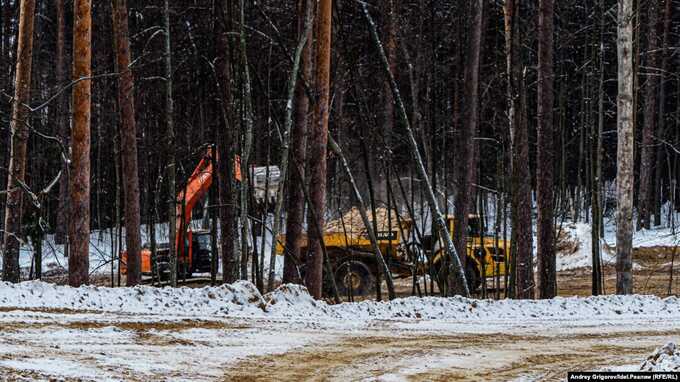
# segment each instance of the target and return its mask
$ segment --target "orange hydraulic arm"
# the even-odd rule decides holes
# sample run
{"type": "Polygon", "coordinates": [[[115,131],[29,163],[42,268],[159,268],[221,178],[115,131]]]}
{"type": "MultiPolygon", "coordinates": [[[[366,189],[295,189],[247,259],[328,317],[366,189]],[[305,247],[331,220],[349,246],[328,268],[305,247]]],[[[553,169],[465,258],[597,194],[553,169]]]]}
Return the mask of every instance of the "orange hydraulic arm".
{"type": "MultiPolygon", "coordinates": [[[[191,233],[188,228],[192,218],[192,211],[195,206],[205,195],[208,191],[213,181],[213,157],[212,148],[209,148],[189,178],[184,189],[179,192],[177,196],[176,219],[176,230],[177,228],[176,243],[177,253],[178,259],[184,259],[186,255],[185,252],[185,246],[180,244],[183,242],[185,233],[187,234],[188,244],[191,247],[191,233]]],[[[188,253],[191,254],[191,249],[188,253]]]]}

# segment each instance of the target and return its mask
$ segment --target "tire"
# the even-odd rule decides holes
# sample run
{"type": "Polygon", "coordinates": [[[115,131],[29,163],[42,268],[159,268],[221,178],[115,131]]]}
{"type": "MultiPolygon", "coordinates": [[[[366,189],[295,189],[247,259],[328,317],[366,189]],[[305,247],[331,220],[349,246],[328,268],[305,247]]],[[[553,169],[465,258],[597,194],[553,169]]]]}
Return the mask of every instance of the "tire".
{"type": "Polygon", "coordinates": [[[471,293],[479,289],[481,283],[481,279],[478,268],[476,267],[476,263],[472,260],[468,258],[466,262],[465,273],[466,279],[468,284],[468,288],[471,293]]]}
{"type": "Polygon", "coordinates": [[[375,291],[375,279],[369,267],[364,262],[353,260],[348,260],[341,263],[337,268],[335,272],[335,278],[339,295],[344,296],[349,295],[350,290],[353,296],[362,296],[370,294],[375,291]]]}

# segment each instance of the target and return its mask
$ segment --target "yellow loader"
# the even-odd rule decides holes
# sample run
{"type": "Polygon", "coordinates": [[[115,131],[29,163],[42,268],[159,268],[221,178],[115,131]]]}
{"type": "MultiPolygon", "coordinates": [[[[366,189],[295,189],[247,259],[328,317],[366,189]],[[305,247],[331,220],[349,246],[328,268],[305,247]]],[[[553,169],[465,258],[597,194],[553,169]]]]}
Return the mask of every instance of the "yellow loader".
{"type": "MultiPolygon", "coordinates": [[[[369,294],[374,291],[379,270],[376,257],[358,210],[354,207],[340,218],[326,223],[324,231],[324,243],[334,274],[335,280],[341,295],[351,293],[356,296],[369,294]]],[[[380,207],[376,211],[377,239],[379,247],[394,278],[403,278],[426,274],[428,269],[437,269],[446,255],[437,242],[433,246],[431,236],[417,237],[413,220],[399,218],[394,210],[390,211],[380,207]],[[434,267],[428,267],[431,261],[434,267]]],[[[504,277],[510,260],[505,254],[510,252],[510,241],[498,240],[498,249],[494,237],[484,237],[482,246],[480,225],[481,219],[475,215],[470,215],[468,227],[468,241],[465,272],[471,290],[478,290],[483,278],[504,277]]],[[[278,235],[276,249],[279,256],[284,254],[285,235],[278,235]]],[[[303,235],[298,239],[303,255],[307,250],[307,237],[303,235]]],[[[451,235],[456,229],[453,216],[448,216],[446,221],[451,235]]],[[[303,259],[298,269],[302,278],[305,268],[303,259]]],[[[372,223],[372,215],[369,211],[369,217],[372,223]]]]}

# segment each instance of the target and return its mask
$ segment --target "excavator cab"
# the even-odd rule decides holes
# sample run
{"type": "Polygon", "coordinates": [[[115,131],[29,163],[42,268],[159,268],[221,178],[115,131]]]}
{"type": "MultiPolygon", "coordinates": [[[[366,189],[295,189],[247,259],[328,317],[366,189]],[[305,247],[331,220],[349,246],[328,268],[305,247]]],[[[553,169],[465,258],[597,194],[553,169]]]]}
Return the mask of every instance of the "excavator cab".
{"type": "Polygon", "coordinates": [[[205,273],[210,272],[211,268],[212,248],[210,230],[198,230],[193,232],[192,237],[192,247],[191,251],[192,255],[192,267],[191,271],[194,272],[205,273]]]}

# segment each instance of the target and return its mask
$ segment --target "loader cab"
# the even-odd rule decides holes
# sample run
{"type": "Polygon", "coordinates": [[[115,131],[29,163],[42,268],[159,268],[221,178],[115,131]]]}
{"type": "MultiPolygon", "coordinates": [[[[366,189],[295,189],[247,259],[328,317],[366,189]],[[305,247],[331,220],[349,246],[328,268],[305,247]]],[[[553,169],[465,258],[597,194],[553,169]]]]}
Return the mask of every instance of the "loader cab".
{"type": "MultiPolygon", "coordinates": [[[[480,216],[472,214],[468,215],[468,223],[466,233],[468,240],[475,237],[479,237],[483,231],[482,222],[480,216]]],[[[447,227],[453,239],[456,226],[455,217],[452,215],[447,215],[447,227]]]]}

